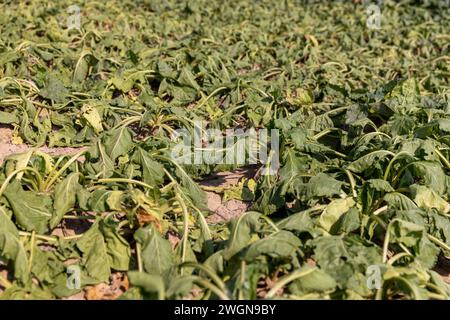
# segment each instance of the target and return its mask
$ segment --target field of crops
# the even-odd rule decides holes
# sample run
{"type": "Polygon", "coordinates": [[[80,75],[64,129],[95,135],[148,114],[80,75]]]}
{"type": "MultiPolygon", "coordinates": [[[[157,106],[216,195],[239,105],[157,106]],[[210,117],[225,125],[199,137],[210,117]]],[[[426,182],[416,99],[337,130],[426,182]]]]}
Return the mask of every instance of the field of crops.
{"type": "Polygon", "coordinates": [[[450,4],[443,0],[328,1],[298,0],[202,0],[28,1],[2,0],[0,13],[0,299],[450,299],[450,4]],[[214,156],[233,151],[246,161],[215,161],[214,156]],[[180,149],[182,138],[201,132],[200,142],[180,149]],[[179,161],[174,151],[193,151],[193,161],[179,161]],[[267,139],[252,145],[251,132],[268,134],[267,139]],[[266,159],[254,159],[251,147],[268,152],[266,159]]]}

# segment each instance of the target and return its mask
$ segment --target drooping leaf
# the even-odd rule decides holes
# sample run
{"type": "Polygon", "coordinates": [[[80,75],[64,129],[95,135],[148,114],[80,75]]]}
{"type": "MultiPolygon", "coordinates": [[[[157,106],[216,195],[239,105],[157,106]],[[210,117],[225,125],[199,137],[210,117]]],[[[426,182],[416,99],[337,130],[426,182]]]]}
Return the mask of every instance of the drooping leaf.
{"type": "Polygon", "coordinates": [[[53,205],[51,197],[46,194],[39,194],[33,191],[24,191],[21,184],[18,180],[13,180],[6,189],[4,193],[5,198],[7,199],[14,213],[17,223],[24,229],[28,231],[35,231],[41,234],[45,233],[49,227],[49,223],[53,215],[53,205]]]}
{"type": "Polygon", "coordinates": [[[164,178],[164,169],[163,165],[156,161],[152,159],[150,155],[141,148],[138,148],[134,154],[134,161],[140,165],[142,169],[143,177],[144,182],[150,185],[158,185],[162,183],[164,178]]]}
{"type": "Polygon", "coordinates": [[[141,255],[145,271],[151,274],[160,275],[162,274],[174,265],[174,261],[173,252],[169,241],[163,238],[154,227],[150,225],[149,227],[142,228],[137,231],[134,236],[136,240],[142,247],[141,255]]]}
{"type": "Polygon", "coordinates": [[[359,158],[351,163],[347,168],[352,171],[358,173],[360,173],[366,170],[372,166],[377,161],[383,159],[388,156],[393,154],[392,153],[392,152],[385,150],[379,150],[367,154],[359,158]]]}
{"type": "Polygon", "coordinates": [[[106,247],[106,251],[109,257],[109,264],[112,269],[120,271],[126,271],[130,269],[131,250],[129,245],[125,238],[120,235],[118,231],[118,224],[113,222],[110,218],[101,222],[100,227],[104,240],[106,247]]]}
{"type": "Polygon", "coordinates": [[[113,162],[120,156],[124,155],[133,147],[131,133],[127,127],[123,126],[123,127],[108,131],[105,137],[104,143],[106,152],[113,162]]]}
{"type": "Polygon", "coordinates": [[[0,205],[0,256],[13,261],[14,263],[14,277],[18,279],[23,283],[27,283],[28,279],[29,279],[28,260],[26,252],[19,238],[19,232],[14,224],[6,214],[3,208],[0,205]]]}
{"type": "Polygon", "coordinates": [[[352,198],[341,199],[333,200],[325,209],[321,215],[319,219],[319,223],[322,228],[329,232],[334,224],[338,221],[340,217],[356,204],[352,198]]]}
{"type": "Polygon", "coordinates": [[[260,213],[256,212],[249,212],[244,214],[240,217],[234,220],[230,224],[230,228],[231,232],[230,237],[228,241],[227,246],[223,253],[224,258],[228,260],[246,246],[248,245],[253,235],[256,231],[259,226],[260,222],[259,221],[260,213]]]}
{"type": "Polygon", "coordinates": [[[54,193],[54,200],[53,204],[54,208],[54,214],[50,220],[50,229],[56,227],[60,222],[65,214],[75,207],[76,201],[76,195],[81,187],[79,183],[80,173],[73,173],[68,176],[62,181],[56,185],[54,193]]]}
{"type": "Polygon", "coordinates": [[[87,274],[99,282],[106,282],[109,278],[111,267],[110,263],[111,259],[107,252],[108,249],[100,229],[100,223],[96,222],[76,243],[77,248],[81,251],[82,255],[81,264],[86,270],[87,274]]]}
{"type": "Polygon", "coordinates": [[[244,257],[248,261],[252,261],[257,258],[261,255],[267,255],[274,258],[284,258],[289,257],[295,253],[298,248],[301,244],[300,239],[290,232],[282,230],[273,234],[268,237],[259,240],[251,244],[246,251],[244,257]]]}

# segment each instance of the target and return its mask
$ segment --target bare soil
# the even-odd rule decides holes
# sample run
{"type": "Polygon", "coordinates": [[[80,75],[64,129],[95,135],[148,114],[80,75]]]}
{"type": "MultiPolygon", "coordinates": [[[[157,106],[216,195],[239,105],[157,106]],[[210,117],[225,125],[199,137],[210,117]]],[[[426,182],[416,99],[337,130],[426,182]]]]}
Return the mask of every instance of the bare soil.
{"type": "MultiPolygon", "coordinates": [[[[214,224],[230,220],[239,216],[246,212],[251,203],[233,199],[224,202],[221,195],[211,191],[207,191],[207,205],[212,214],[206,218],[209,223],[214,224]]],[[[222,172],[215,174],[200,182],[200,186],[211,187],[227,187],[236,185],[242,178],[252,178],[256,175],[257,168],[250,167],[250,168],[239,169],[231,172],[222,172]]]]}
{"type": "MultiPolygon", "coordinates": [[[[5,127],[0,127],[0,166],[8,155],[23,153],[33,148],[25,144],[16,145],[11,142],[11,139],[13,135],[13,131],[9,128],[5,127]]],[[[41,147],[36,149],[54,156],[69,155],[74,154],[81,149],[79,148],[72,148],[68,147],[60,148],[55,148],[41,147]]]]}

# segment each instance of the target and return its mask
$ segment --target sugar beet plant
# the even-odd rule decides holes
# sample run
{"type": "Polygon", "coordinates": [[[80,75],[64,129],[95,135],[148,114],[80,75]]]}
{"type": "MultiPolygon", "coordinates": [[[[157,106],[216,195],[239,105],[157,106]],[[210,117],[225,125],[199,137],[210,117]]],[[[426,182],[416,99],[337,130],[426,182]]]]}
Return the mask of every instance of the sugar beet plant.
{"type": "Polygon", "coordinates": [[[33,146],[76,147],[75,153],[56,158],[36,149],[9,156],[0,167],[0,299],[66,298],[100,283],[109,283],[114,273],[125,272],[130,286],[121,299],[449,299],[450,287],[435,270],[450,252],[450,179],[449,10],[443,1],[383,1],[381,30],[367,28],[366,3],[361,1],[165,1],[79,1],[80,28],[67,28],[69,1],[2,2],[0,23],[0,123],[13,129],[13,142],[33,146]],[[235,169],[238,165],[182,165],[172,158],[174,130],[185,128],[192,132],[194,121],[202,120],[214,129],[246,128],[277,129],[280,134],[280,168],[276,175],[256,175],[254,189],[239,188],[243,200],[252,200],[249,211],[230,221],[210,223],[205,193],[197,182],[210,173],[235,169]],[[74,269],[79,279],[70,283],[74,269]],[[74,224],[74,234],[64,234],[74,224]]]}

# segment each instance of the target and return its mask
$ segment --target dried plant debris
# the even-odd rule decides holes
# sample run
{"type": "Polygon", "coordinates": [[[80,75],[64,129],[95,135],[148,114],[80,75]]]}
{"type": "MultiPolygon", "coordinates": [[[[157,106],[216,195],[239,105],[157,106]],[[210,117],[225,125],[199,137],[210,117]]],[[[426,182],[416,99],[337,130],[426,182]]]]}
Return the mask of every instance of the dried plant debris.
{"type": "Polygon", "coordinates": [[[382,1],[380,26],[372,28],[367,15],[368,1],[243,1],[158,1],[67,1],[3,1],[1,5],[0,34],[0,150],[5,144],[0,171],[0,299],[290,299],[449,299],[450,289],[443,262],[450,253],[450,62],[448,2],[439,0],[382,1]],[[223,164],[219,163],[179,164],[170,152],[178,145],[173,133],[180,128],[195,133],[194,121],[203,121],[207,128],[226,133],[228,129],[274,130],[279,133],[279,171],[265,176],[260,163],[223,164]],[[246,167],[254,169],[252,176],[240,177],[226,187],[220,184],[206,185],[200,181],[220,172],[235,172],[246,167]],[[231,205],[230,209],[208,203],[205,190],[231,205]],[[55,155],[49,148],[71,148],[55,155]],[[11,133],[5,143],[4,127],[11,133]]]}

